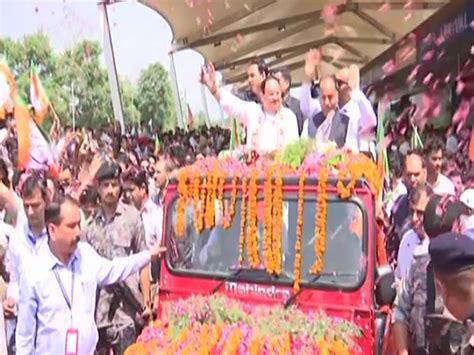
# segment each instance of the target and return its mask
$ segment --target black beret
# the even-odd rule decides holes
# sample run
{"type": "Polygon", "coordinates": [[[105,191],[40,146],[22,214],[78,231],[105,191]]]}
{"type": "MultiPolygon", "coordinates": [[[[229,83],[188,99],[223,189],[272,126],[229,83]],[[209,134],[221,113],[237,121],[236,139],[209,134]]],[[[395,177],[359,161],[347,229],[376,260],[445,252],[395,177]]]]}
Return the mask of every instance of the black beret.
{"type": "Polygon", "coordinates": [[[435,271],[444,274],[452,274],[466,269],[470,267],[474,266],[474,240],[463,234],[448,232],[430,240],[429,253],[433,267],[435,271]]]}
{"type": "Polygon", "coordinates": [[[425,231],[429,238],[434,238],[444,233],[452,231],[454,225],[462,214],[469,214],[469,208],[463,203],[455,198],[450,196],[432,195],[429,200],[423,216],[423,226],[425,231]]]}
{"type": "Polygon", "coordinates": [[[119,178],[121,174],[121,170],[120,165],[114,162],[108,162],[108,161],[103,163],[99,169],[96,174],[96,179],[100,182],[104,180],[115,179],[119,179],[119,178]]]}

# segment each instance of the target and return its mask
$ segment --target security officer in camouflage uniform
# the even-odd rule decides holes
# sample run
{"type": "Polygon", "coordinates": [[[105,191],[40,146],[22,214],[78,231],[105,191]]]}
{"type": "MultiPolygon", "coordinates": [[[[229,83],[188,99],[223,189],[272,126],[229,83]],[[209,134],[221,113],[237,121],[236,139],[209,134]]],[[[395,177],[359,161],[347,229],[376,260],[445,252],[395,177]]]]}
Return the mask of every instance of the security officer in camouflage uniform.
{"type": "Polygon", "coordinates": [[[464,235],[450,234],[452,235],[441,235],[440,239],[430,245],[429,250],[437,283],[447,308],[460,321],[473,320],[474,300],[474,239],[464,235]]]}
{"type": "MultiPolygon", "coordinates": [[[[441,297],[435,291],[433,274],[431,270],[430,259],[426,246],[421,246],[414,251],[413,260],[405,277],[399,286],[393,309],[393,321],[392,332],[397,354],[435,354],[446,355],[452,352],[434,352],[427,344],[437,345],[447,339],[440,337],[435,341],[427,337],[428,330],[426,324],[428,319],[426,315],[437,314],[442,314],[444,310],[444,305],[441,297]]],[[[467,207],[459,201],[446,201],[445,197],[433,195],[429,201],[424,214],[423,226],[430,240],[435,239],[439,235],[451,230],[461,215],[467,213],[467,207]]],[[[429,332],[431,338],[434,332],[429,332]]]]}
{"type": "MultiPolygon", "coordinates": [[[[90,243],[101,256],[110,259],[131,255],[146,250],[144,226],[138,210],[134,207],[125,205],[120,201],[121,189],[121,170],[118,164],[111,162],[105,162],[99,169],[96,175],[99,185],[99,193],[101,201],[101,205],[93,219],[84,230],[83,239],[90,243]]],[[[99,342],[97,348],[99,354],[108,354],[111,348],[116,355],[121,354],[135,341],[137,334],[136,324],[137,312],[143,316],[150,316],[151,312],[149,308],[150,300],[150,290],[149,267],[145,267],[140,273],[140,281],[137,275],[132,275],[123,284],[101,289],[99,293],[96,311],[96,320],[99,331],[99,342]],[[141,309],[137,309],[137,301],[140,306],[141,309]]]]}
{"type": "Polygon", "coordinates": [[[441,235],[433,241],[429,247],[429,253],[435,277],[437,289],[443,300],[447,309],[455,318],[457,322],[450,321],[458,327],[455,329],[466,329],[469,331],[459,334],[453,333],[450,338],[461,341],[451,347],[458,348],[460,353],[465,354],[473,354],[472,342],[474,330],[473,324],[474,286],[474,240],[466,235],[455,233],[446,233],[441,235]]]}

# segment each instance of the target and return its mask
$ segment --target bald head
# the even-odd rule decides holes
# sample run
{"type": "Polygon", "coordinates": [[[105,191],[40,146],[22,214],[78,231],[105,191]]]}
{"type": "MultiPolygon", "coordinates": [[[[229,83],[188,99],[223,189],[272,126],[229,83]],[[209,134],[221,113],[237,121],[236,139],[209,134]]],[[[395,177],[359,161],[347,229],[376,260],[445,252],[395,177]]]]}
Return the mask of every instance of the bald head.
{"type": "Polygon", "coordinates": [[[414,152],[411,152],[407,154],[405,161],[404,174],[405,181],[410,189],[414,188],[417,184],[426,182],[426,171],[424,161],[422,156],[418,153],[414,152]]]}
{"type": "Polygon", "coordinates": [[[338,93],[336,87],[336,82],[334,77],[330,76],[322,77],[320,84],[321,98],[322,109],[325,115],[326,115],[331,111],[336,109],[338,105],[338,93]]]}

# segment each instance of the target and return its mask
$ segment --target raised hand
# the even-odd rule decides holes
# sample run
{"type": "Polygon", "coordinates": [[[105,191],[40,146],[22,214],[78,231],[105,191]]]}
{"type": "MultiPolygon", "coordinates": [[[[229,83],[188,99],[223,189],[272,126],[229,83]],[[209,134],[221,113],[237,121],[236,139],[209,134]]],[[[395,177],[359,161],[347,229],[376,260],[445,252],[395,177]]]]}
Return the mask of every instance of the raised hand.
{"type": "Polygon", "coordinates": [[[349,87],[353,90],[358,90],[360,87],[360,71],[358,66],[353,64],[349,66],[349,74],[348,81],[349,87]]]}
{"type": "Polygon", "coordinates": [[[319,65],[321,58],[321,53],[319,49],[310,49],[307,53],[305,57],[305,75],[312,80],[315,79],[317,71],[317,66],[319,65]]]}
{"type": "Polygon", "coordinates": [[[215,92],[217,88],[216,77],[215,69],[212,63],[209,63],[208,65],[201,70],[200,82],[204,85],[213,93],[215,92]]]}

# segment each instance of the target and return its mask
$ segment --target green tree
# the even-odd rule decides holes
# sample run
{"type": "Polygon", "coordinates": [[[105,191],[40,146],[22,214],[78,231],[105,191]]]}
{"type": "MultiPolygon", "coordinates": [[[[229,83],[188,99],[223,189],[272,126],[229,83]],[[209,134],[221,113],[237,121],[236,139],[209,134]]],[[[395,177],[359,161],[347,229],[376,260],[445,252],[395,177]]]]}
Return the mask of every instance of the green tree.
{"type": "Polygon", "coordinates": [[[140,112],[142,125],[147,125],[151,121],[154,127],[160,127],[164,129],[171,129],[175,127],[177,122],[175,108],[173,100],[171,86],[168,74],[161,64],[157,63],[151,65],[141,72],[138,82],[137,95],[137,107],[140,112]]]}
{"type": "MultiPolygon", "coordinates": [[[[78,126],[95,127],[113,119],[111,99],[106,69],[102,66],[100,61],[101,51],[99,43],[85,40],[77,44],[72,48],[66,51],[58,58],[56,70],[56,82],[58,85],[57,91],[63,104],[66,103],[69,113],[71,101],[76,101],[76,123],[78,126]],[[71,87],[73,86],[74,98],[71,94],[71,87]]],[[[70,112],[67,116],[71,116],[70,112]]]]}
{"type": "Polygon", "coordinates": [[[53,85],[56,66],[56,57],[51,47],[48,37],[40,32],[35,34],[26,36],[21,41],[15,41],[9,38],[0,39],[0,54],[3,54],[6,58],[17,83],[19,94],[25,98],[29,97],[31,62],[37,64],[41,78],[46,89],[53,85]]]}
{"type": "Polygon", "coordinates": [[[125,124],[132,123],[141,123],[141,114],[136,105],[137,100],[137,96],[136,89],[130,81],[125,79],[121,79],[119,83],[124,120],[125,124]]]}

